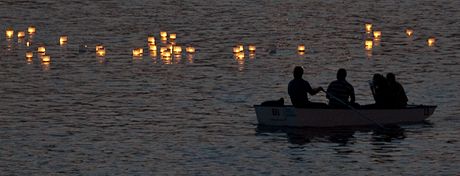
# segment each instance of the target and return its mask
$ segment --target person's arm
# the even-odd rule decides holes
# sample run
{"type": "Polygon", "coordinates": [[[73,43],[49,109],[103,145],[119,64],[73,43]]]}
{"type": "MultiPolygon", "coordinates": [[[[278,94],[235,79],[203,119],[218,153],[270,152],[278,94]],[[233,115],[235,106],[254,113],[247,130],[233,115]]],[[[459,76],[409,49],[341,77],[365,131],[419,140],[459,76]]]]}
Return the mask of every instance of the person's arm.
{"type": "Polygon", "coordinates": [[[350,103],[355,103],[355,94],[354,89],[355,88],[351,87],[350,101],[350,103]]]}
{"type": "Polygon", "coordinates": [[[306,81],[305,84],[306,82],[306,90],[310,95],[314,95],[321,91],[325,91],[324,90],[322,87],[312,88],[310,84],[306,81]]]}

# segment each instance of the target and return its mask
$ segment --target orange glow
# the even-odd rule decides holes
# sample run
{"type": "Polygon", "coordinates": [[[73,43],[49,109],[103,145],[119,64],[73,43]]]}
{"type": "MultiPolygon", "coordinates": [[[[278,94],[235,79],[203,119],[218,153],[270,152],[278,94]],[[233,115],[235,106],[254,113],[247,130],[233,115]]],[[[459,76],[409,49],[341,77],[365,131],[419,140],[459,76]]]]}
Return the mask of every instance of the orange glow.
{"type": "Polygon", "coordinates": [[[160,53],[163,53],[167,51],[169,49],[167,47],[163,46],[161,47],[160,48],[160,53]]]}
{"type": "Polygon", "coordinates": [[[366,23],[365,26],[366,33],[370,33],[372,30],[372,24],[370,23],[366,23]]]}
{"type": "Polygon", "coordinates": [[[166,57],[171,57],[171,53],[169,52],[165,52],[161,54],[163,55],[161,56],[166,57]]]}
{"type": "Polygon", "coordinates": [[[303,44],[300,44],[300,46],[299,44],[297,48],[298,52],[305,52],[305,45],[303,44]]]}
{"type": "Polygon", "coordinates": [[[248,48],[249,52],[255,52],[256,50],[256,46],[253,44],[249,44],[248,48]]]}
{"type": "Polygon", "coordinates": [[[60,45],[65,45],[67,43],[68,39],[69,38],[65,35],[64,35],[60,37],[60,45]]]}
{"type": "Polygon", "coordinates": [[[45,55],[46,50],[44,46],[40,46],[37,48],[37,52],[43,55],[44,53],[45,55]]]}
{"type": "Polygon", "coordinates": [[[239,48],[239,52],[243,52],[244,50],[244,46],[242,44],[238,44],[237,47],[239,48]]]}
{"type": "Polygon", "coordinates": [[[301,55],[305,55],[305,52],[303,51],[298,51],[298,55],[303,56],[301,55]]]}
{"type": "Polygon", "coordinates": [[[96,45],[95,50],[96,48],[96,52],[99,50],[104,48],[105,47],[101,44],[97,44],[99,45],[96,45]]]}
{"type": "Polygon", "coordinates": [[[240,48],[238,47],[233,47],[233,53],[239,53],[240,52],[240,48]]]}
{"type": "Polygon", "coordinates": [[[195,48],[191,46],[190,46],[186,48],[186,52],[189,53],[195,53],[195,48]]]}
{"type": "Polygon", "coordinates": [[[138,57],[142,56],[143,52],[143,49],[141,48],[136,48],[134,49],[133,49],[132,53],[134,57],[138,57]]]}
{"type": "Polygon", "coordinates": [[[435,37],[430,37],[427,41],[428,46],[434,46],[436,40],[435,37]]]}
{"type": "Polygon", "coordinates": [[[176,34],[175,33],[171,33],[170,36],[170,40],[173,41],[176,39],[176,34]]]}
{"type": "Polygon", "coordinates": [[[19,31],[17,35],[18,38],[24,38],[25,36],[25,32],[23,31],[19,31]]]}
{"type": "Polygon", "coordinates": [[[106,54],[106,49],[102,47],[103,48],[99,48],[96,52],[96,55],[99,57],[104,57],[106,54]]]}
{"type": "Polygon", "coordinates": [[[405,31],[407,36],[410,37],[412,36],[414,32],[413,29],[409,28],[407,28],[406,31],[405,31]]]}
{"type": "Polygon", "coordinates": [[[28,59],[33,57],[33,52],[29,51],[27,52],[26,53],[26,58],[28,58],[28,59]]]}
{"type": "Polygon", "coordinates": [[[157,46],[155,44],[151,43],[149,45],[149,51],[155,51],[156,53],[157,49],[157,46]]]}
{"type": "Polygon", "coordinates": [[[31,25],[31,26],[28,27],[28,33],[30,34],[34,34],[36,31],[36,27],[31,25]]]}
{"type": "Polygon", "coordinates": [[[41,56],[42,63],[43,62],[50,62],[51,60],[49,55],[45,55],[41,56]]]}
{"type": "Polygon", "coordinates": [[[182,52],[182,47],[180,46],[174,46],[173,51],[175,55],[180,55],[182,52]]]}
{"type": "Polygon", "coordinates": [[[28,48],[31,44],[31,42],[27,41],[26,44],[26,45],[28,48]]]}
{"type": "Polygon", "coordinates": [[[373,47],[373,40],[369,39],[368,38],[365,42],[365,49],[367,50],[371,50],[373,47]]]}
{"type": "Polygon", "coordinates": [[[161,37],[164,38],[162,37],[166,38],[167,36],[167,32],[163,31],[161,31],[160,34],[161,37]]]}
{"type": "Polygon", "coordinates": [[[148,43],[150,44],[154,44],[155,42],[155,37],[151,36],[149,37],[148,38],[148,43]]]}
{"type": "Polygon", "coordinates": [[[14,33],[14,32],[13,28],[9,27],[8,27],[6,31],[6,38],[10,39],[11,38],[13,37],[14,33]]]}
{"type": "Polygon", "coordinates": [[[374,39],[378,39],[376,40],[381,39],[381,31],[374,31],[373,34],[374,35],[374,39]]]}

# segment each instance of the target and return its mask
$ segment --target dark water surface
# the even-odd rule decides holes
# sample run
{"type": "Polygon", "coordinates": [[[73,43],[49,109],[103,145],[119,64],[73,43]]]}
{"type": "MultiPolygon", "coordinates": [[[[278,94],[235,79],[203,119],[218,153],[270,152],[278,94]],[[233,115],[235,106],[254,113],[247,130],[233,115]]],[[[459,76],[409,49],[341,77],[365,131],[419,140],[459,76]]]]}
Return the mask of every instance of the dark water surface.
{"type": "MultiPolygon", "coordinates": [[[[430,1],[426,0],[414,1],[314,1],[274,0],[252,1],[237,0],[225,1],[194,0],[176,1],[151,1],[143,0],[121,1],[110,0],[98,1],[24,1],[8,0],[0,2],[1,51],[0,62],[0,175],[47,175],[52,174],[75,175],[133,175],[156,174],[187,175],[308,175],[455,175],[460,173],[459,162],[460,105],[458,98],[460,87],[460,1],[450,0],[430,1]],[[396,136],[375,133],[371,130],[265,129],[258,127],[253,105],[269,99],[288,98],[287,87],[294,65],[303,65],[306,69],[306,77],[313,86],[325,86],[335,78],[336,70],[341,67],[348,69],[350,82],[355,86],[358,102],[364,104],[373,102],[367,83],[373,73],[394,72],[405,88],[412,104],[435,104],[439,107],[427,123],[403,126],[404,134],[396,136]],[[160,30],[177,33],[177,43],[196,46],[198,53],[169,61],[147,55],[140,59],[132,59],[131,52],[132,48],[146,47],[147,36],[154,33],[158,40],[160,30]],[[5,39],[4,31],[9,25],[18,30],[26,30],[31,23],[37,27],[37,33],[32,40],[32,46],[28,48],[16,38],[9,40],[5,39]],[[365,37],[364,26],[365,22],[372,22],[375,28],[382,30],[382,40],[369,54],[363,47],[365,37]],[[52,61],[50,65],[42,65],[36,56],[30,64],[23,58],[26,51],[35,50],[39,43],[45,44],[52,61]],[[238,43],[257,45],[255,58],[246,54],[245,60],[235,60],[231,48],[238,43]],[[107,55],[104,59],[96,57],[93,49],[96,43],[103,43],[107,50],[107,55]],[[295,50],[299,43],[305,43],[308,51],[305,55],[298,55],[295,50]],[[62,47],[58,45],[59,35],[69,35],[69,44],[62,47]],[[428,47],[425,40],[430,36],[435,36],[437,41],[434,47],[428,47]],[[404,32],[407,27],[415,28],[414,37],[408,38],[404,32]],[[90,51],[79,53],[79,45],[87,45],[90,51]]],[[[311,99],[326,102],[324,93],[311,99]]]]}

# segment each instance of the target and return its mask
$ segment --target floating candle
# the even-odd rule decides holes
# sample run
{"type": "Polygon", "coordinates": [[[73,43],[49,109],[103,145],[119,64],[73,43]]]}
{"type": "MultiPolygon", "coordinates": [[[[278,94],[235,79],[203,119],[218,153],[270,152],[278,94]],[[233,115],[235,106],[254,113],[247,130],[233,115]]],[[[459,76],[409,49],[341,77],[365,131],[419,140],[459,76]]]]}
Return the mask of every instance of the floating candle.
{"type": "Polygon", "coordinates": [[[103,46],[102,48],[100,48],[96,51],[96,55],[99,57],[104,57],[106,54],[106,50],[103,46]]]}
{"type": "Polygon", "coordinates": [[[240,48],[238,47],[233,47],[233,53],[239,53],[240,52],[240,48]]]}
{"type": "Polygon", "coordinates": [[[102,44],[97,44],[95,48],[97,53],[98,50],[105,48],[104,47],[102,44]]]}
{"type": "Polygon", "coordinates": [[[155,44],[151,43],[149,45],[149,51],[155,51],[156,53],[157,47],[155,44]]]}
{"type": "Polygon", "coordinates": [[[31,44],[31,42],[29,41],[28,42],[27,40],[26,45],[28,48],[31,44]]]}
{"type": "Polygon", "coordinates": [[[142,56],[143,52],[143,49],[141,48],[136,48],[135,50],[134,48],[132,52],[134,57],[138,57],[142,56]]]}
{"type": "Polygon", "coordinates": [[[161,54],[163,55],[161,56],[166,57],[171,57],[171,52],[165,52],[161,54]]]}
{"type": "Polygon", "coordinates": [[[150,44],[154,44],[155,42],[155,37],[151,36],[149,37],[148,38],[148,43],[150,44]]]}
{"type": "Polygon", "coordinates": [[[161,30],[160,35],[163,39],[164,36],[166,39],[167,35],[167,32],[163,31],[162,32],[161,30]]]}
{"type": "Polygon", "coordinates": [[[427,41],[428,46],[434,46],[435,42],[436,38],[435,40],[435,37],[430,37],[427,41]]]}
{"type": "Polygon", "coordinates": [[[173,51],[175,55],[180,55],[182,52],[182,47],[180,46],[176,46],[178,45],[174,46],[173,51]]]}
{"type": "Polygon", "coordinates": [[[41,56],[42,63],[43,62],[47,62],[47,63],[51,61],[50,56],[48,55],[45,55],[41,56]]]}
{"type": "Polygon", "coordinates": [[[36,31],[36,27],[32,25],[28,27],[28,33],[30,34],[34,34],[36,31]]]}
{"type": "Polygon", "coordinates": [[[381,31],[375,31],[373,32],[374,38],[374,39],[378,39],[377,40],[381,39],[381,31]]]}
{"type": "Polygon", "coordinates": [[[365,26],[366,33],[370,33],[372,30],[372,24],[370,23],[366,23],[365,26]]]}
{"type": "Polygon", "coordinates": [[[256,46],[253,44],[249,44],[248,48],[249,52],[255,52],[256,50],[256,46]]]}
{"type": "Polygon", "coordinates": [[[191,46],[187,46],[189,47],[186,47],[186,52],[189,53],[195,53],[195,48],[191,46]]]}
{"type": "Polygon", "coordinates": [[[368,38],[365,42],[365,49],[367,50],[371,50],[373,47],[373,40],[369,39],[368,38]]]}
{"type": "Polygon", "coordinates": [[[23,31],[19,31],[17,35],[18,39],[19,37],[20,39],[25,37],[25,32],[23,31]]]}
{"type": "Polygon", "coordinates": [[[27,52],[26,53],[26,57],[27,59],[31,59],[33,56],[33,52],[29,51],[27,52]]]}
{"type": "Polygon", "coordinates": [[[170,36],[170,40],[173,41],[176,39],[176,34],[175,33],[171,33],[170,36]]]}
{"type": "Polygon", "coordinates": [[[163,53],[167,51],[169,49],[167,47],[163,46],[161,47],[160,48],[160,53],[163,53]]]}
{"type": "Polygon", "coordinates": [[[300,44],[300,46],[299,44],[297,48],[298,52],[305,52],[305,45],[303,44],[300,44]]]}
{"type": "Polygon", "coordinates": [[[11,38],[13,37],[14,33],[14,32],[13,28],[9,27],[6,29],[6,38],[10,39],[11,38]]]}
{"type": "Polygon", "coordinates": [[[407,36],[410,37],[412,36],[414,32],[413,29],[409,28],[407,28],[406,31],[405,31],[407,36]]]}
{"type": "Polygon", "coordinates": [[[238,44],[237,47],[239,48],[239,52],[243,52],[244,50],[244,46],[242,44],[238,44]]]}
{"type": "Polygon", "coordinates": [[[40,46],[37,48],[37,52],[42,55],[44,55],[46,51],[45,47],[44,46],[40,46]]]}
{"type": "Polygon", "coordinates": [[[60,37],[60,45],[64,45],[67,44],[68,38],[66,35],[64,35],[60,37]]]}

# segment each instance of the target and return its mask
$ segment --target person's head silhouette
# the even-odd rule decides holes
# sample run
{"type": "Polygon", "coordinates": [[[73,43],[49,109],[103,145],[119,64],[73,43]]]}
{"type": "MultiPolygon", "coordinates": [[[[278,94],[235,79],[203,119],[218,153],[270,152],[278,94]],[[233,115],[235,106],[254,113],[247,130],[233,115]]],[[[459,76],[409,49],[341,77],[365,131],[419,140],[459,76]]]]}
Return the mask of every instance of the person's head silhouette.
{"type": "Polygon", "coordinates": [[[345,69],[341,68],[337,71],[337,79],[340,80],[345,80],[345,79],[347,75],[347,73],[345,69]]]}
{"type": "Polygon", "coordinates": [[[396,80],[395,79],[395,75],[392,73],[388,73],[386,76],[387,80],[390,82],[395,82],[396,80]]]}
{"type": "Polygon", "coordinates": [[[302,78],[302,76],[304,72],[303,68],[300,66],[296,66],[294,69],[293,74],[294,78],[302,78]]]}

